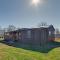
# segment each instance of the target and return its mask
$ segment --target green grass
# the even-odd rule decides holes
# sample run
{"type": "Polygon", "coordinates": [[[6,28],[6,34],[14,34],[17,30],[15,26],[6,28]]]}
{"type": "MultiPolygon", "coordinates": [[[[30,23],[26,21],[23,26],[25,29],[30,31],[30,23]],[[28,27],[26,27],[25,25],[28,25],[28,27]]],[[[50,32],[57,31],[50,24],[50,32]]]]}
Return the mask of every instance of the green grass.
{"type": "Polygon", "coordinates": [[[10,46],[0,43],[0,60],[60,60],[60,47],[56,48],[55,48],[51,50],[47,53],[38,52],[36,51],[28,50],[20,48],[18,48],[10,46]]]}

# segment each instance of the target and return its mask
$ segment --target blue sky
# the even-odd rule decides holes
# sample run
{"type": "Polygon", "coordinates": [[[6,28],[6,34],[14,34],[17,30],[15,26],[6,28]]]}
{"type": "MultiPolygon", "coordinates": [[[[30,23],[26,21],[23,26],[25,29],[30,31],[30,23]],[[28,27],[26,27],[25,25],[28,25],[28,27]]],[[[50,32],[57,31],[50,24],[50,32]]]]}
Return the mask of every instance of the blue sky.
{"type": "Polygon", "coordinates": [[[53,24],[54,26],[55,27],[60,29],[60,0],[41,0],[45,3],[43,3],[39,5],[37,6],[39,7],[31,6],[30,5],[31,0],[0,0],[0,25],[3,27],[7,27],[8,25],[12,25],[12,24],[16,26],[17,27],[23,27],[21,28],[30,27],[37,27],[37,24],[43,22],[47,22],[47,24],[53,24]]]}

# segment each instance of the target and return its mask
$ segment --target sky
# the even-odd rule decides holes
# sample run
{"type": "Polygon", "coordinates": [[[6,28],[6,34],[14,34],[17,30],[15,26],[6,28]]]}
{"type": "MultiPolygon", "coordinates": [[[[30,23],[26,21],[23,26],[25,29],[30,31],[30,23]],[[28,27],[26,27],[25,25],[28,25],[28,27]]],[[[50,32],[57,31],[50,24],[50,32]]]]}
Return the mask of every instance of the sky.
{"type": "Polygon", "coordinates": [[[13,25],[17,27],[24,28],[26,28],[37,27],[39,23],[43,22],[47,22],[47,24],[53,24],[55,28],[59,28],[60,30],[60,0],[41,0],[41,3],[37,6],[35,6],[31,5],[32,0],[0,0],[0,26],[5,27],[7,27],[9,25],[13,25]]]}

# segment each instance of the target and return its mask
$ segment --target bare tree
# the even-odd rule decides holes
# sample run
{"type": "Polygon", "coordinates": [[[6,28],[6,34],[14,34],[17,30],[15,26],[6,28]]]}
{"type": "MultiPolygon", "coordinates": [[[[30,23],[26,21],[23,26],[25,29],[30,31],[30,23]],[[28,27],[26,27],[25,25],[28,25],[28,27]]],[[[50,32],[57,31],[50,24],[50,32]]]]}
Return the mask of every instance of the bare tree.
{"type": "Polygon", "coordinates": [[[48,26],[46,22],[42,22],[38,24],[38,27],[48,26]]]}
{"type": "Polygon", "coordinates": [[[16,28],[14,25],[9,25],[7,29],[8,33],[9,31],[13,31],[17,29],[16,28]]]}
{"type": "Polygon", "coordinates": [[[0,36],[4,34],[4,30],[0,25],[0,36]]]}

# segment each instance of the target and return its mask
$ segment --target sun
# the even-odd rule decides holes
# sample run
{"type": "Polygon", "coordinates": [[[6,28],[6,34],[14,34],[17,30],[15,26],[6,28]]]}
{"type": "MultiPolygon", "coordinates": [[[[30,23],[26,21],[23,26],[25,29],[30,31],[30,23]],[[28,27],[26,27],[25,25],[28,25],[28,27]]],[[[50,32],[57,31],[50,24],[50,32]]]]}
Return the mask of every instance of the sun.
{"type": "Polygon", "coordinates": [[[32,5],[37,6],[40,2],[40,0],[32,0],[32,5]]]}

